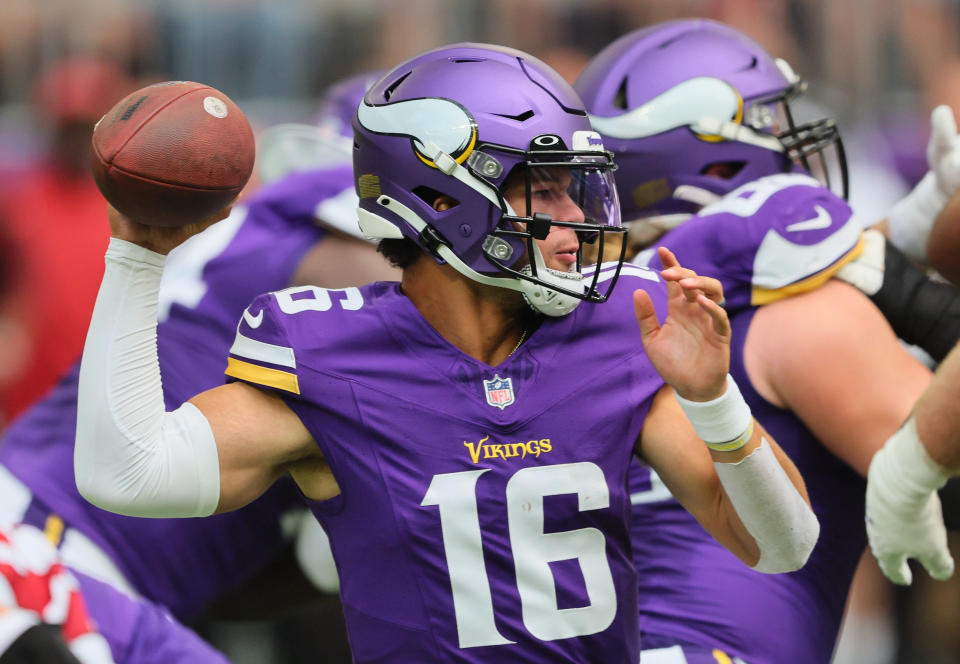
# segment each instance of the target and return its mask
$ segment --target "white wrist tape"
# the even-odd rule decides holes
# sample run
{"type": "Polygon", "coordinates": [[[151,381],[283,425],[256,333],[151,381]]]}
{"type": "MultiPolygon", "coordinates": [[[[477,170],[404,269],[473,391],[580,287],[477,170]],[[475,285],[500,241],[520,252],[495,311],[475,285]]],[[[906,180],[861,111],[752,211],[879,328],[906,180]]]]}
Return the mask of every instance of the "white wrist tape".
{"type": "Polygon", "coordinates": [[[906,422],[885,444],[875,455],[870,466],[869,479],[879,494],[886,497],[884,503],[898,506],[898,510],[908,514],[927,501],[931,493],[937,491],[945,485],[950,475],[944,468],[931,458],[919,438],[916,426],[915,418],[912,414],[906,422]]]}
{"type": "Polygon", "coordinates": [[[691,401],[677,395],[677,400],[700,438],[704,440],[709,447],[717,451],[732,451],[740,448],[750,440],[753,432],[753,418],[749,407],[744,400],[734,379],[728,373],[726,391],[718,398],[705,402],[691,401]]]}
{"type": "Polygon", "coordinates": [[[211,515],[218,505],[220,489],[217,447],[208,421],[198,409],[188,402],[172,413],[165,412],[156,341],[158,291],[165,257],[114,237],[106,253],[106,267],[85,343],[79,380],[77,436],[74,458],[77,487],[87,500],[103,509],[132,516],[153,517],[186,517],[211,515]]]}
{"type": "Polygon", "coordinates": [[[722,485],[744,526],[756,542],[760,550],[760,559],[752,569],[766,573],[780,573],[794,571],[803,566],[816,544],[820,529],[818,520],[789,478],[765,439],[761,439],[761,445],[748,456],[735,463],[713,463],[722,485]]]}
{"type": "Polygon", "coordinates": [[[926,244],[935,221],[945,207],[949,199],[937,184],[936,175],[929,171],[914,189],[892,207],[887,216],[891,242],[912,260],[923,263],[928,263],[926,244]]]}

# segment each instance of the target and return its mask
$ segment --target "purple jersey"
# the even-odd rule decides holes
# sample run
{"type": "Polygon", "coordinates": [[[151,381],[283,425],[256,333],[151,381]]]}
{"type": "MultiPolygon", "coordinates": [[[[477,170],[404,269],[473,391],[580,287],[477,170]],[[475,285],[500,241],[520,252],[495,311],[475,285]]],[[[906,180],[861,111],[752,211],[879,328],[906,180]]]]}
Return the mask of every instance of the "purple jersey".
{"type": "MultiPolygon", "coordinates": [[[[178,618],[191,619],[210,601],[241,584],[279,552],[284,543],[280,520],[283,512],[302,503],[292,483],[278,485],[263,498],[241,511],[200,519],[138,519],[105,512],[87,503],[77,492],[73,472],[78,367],[74,368],[55,390],[11,426],[0,445],[0,462],[31,489],[34,499],[24,518],[43,528],[51,515],[90,538],[113,562],[136,593],[168,607],[178,618]]],[[[160,294],[158,345],[166,407],[172,410],[197,393],[221,384],[226,354],[235,334],[237,318],[252,298],[265,290],[286,287],[300,258],[327,233],[313,223],[313,212],[318,202],[353,186],[349,168],[330,172],[301,173],[262,191],[244,208],[177,248],[168,258],[160,294]]]]}
{"type": "Polygon", "coordinates": [[[528,341],[496,368],[477,361],[448,344],[423,318],[394,282],[340,290],[296,288],[259,297],[244,313],[226,372],[229,376],[279,391],[312,433],[339,483],[341,495],[311,506],[328,533],[341,579],[341,595],[354,658],[359,662],[637,662],[636,578],[629,550],[629,506],[625,476],[646,412],[662,382],[643,353],[632,305],[632,291],[640,287],[650,292],[658,311],[666,312],[665,290],[656,273],[626,265],[615,293],[605,305],[582,304],[567,317],[546,319],[528,341]]]}
{"type": "MultiPolygon", "coordinates": [[[[863,521],[865,480],[823,447],[798,418],[766,401],[753,389],[743,363],[743,346],[755,310],[744,297],[756,291],[757,277],[750,274],[750,265],[768,265],[768,276],[778,271],[782,278],[767,281],[765,291],[774,299],[811,288],[822,275],[848,260],[860,234],[847,229],[852,223],[848,206],[824,189],[804,184],[805,176],[790,175],[760,180],[752,191],[768,192],[751,216],[716,213],[698,216],[666,235],[659,243],[671,248],[686,267],[721,279],[735,311],[731,315],[733,334],[730,369],[753,413],[795,463],[804,478],[813,508],[822,526],[818,543],[804,568],[791,574],[768,575],[754,572],[717,543],[672,497],[656,474],[636,463],[629,478],[634,508],[632,539],[639,580],[641,632],[651,634],[659,646],[669,641],[719,649],[753,664],[801,664],[830,661],[852,576],[866,542],[863,521]],[[762,260],[760,252],[773,245],[783,254],[778,269],[774,256],[762,260]],[[800,186],[790,184],[802,177],[800,186]]],[[[709,209],[733,209],[739,205],[725,200],[709,209]]]]}
{"type": "MultiPolygon", "coordinates": [[[[669,247],[683,265],[722,281],[728,311],[738,311],[745,307],[761,305],[815,288],[823,283],[846,263],[858,256],[862,248],[860,239],[862,228],[847,203],[810,176],[792,173],[769,176],[744,185],[707,207],[659,240],[656,244],[669,247]]],[[[650,265],[659,269],[659,261],[654,253],[650,265]]],[[[646,264],[646,259],[637,259],[639,263],[646,264]]]]}
{"type": "Polygon", "coordinates": [[[225,656],[204,641],[195,633],[169,617],[164,609],[141,599],[133,599],[107,584],[77,572],[74,572],[91,616],[97,623],[98,629],[109,644],[114,661],[118,664],[230,664],[225,656]]]}

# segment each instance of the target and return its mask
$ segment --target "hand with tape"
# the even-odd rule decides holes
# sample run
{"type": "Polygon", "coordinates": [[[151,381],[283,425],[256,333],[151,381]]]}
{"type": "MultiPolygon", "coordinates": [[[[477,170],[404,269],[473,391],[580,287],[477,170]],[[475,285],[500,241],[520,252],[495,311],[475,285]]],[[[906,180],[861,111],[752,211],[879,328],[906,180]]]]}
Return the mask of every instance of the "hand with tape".
{"type": "Polygon", "coordinates": [[[869,468],[866,496],[866,526],[870,547],[884,575],[896,584],[909,585],[912,581],[912,573],[907,562],[909,558],[917,559],[934,579],[945,580],[953,574],[954,563],[947,546],[947,536],[937,491],[947,481],[947,472],[929,457],[919,440],[915,420],[912,416],[875,456],[869,468]]]}

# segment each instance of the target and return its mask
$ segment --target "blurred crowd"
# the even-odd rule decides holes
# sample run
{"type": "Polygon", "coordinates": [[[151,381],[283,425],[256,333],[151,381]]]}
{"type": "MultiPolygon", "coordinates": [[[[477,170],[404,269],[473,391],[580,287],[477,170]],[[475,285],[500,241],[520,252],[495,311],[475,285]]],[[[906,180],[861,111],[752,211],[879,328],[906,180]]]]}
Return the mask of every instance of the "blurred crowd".
{"type": "MultiPolygon", "coordinates": [[[[460,40],[491,42],[518,47],[544,59],[572,81],[593,54],[620,35],[646,24],[677,17],[700,16],[721,20],[747,33],[773,54],[786,58],[809,82],[817,113],[837,117],[851,164],[853,206],[868,223],[877,219],[924,174],[929,111],[941,102],[960,110],[960,5],[949,0],[645,0],[457,0],[46,0],[4,0],[0,5],[0,429],[53,385],[79,355],[102,270],[108,234],[104,203],[89,174],[89,138],[96,121],[118,98],[149,82],[173,79],[200,80],[225,92],[242,106],[258,132],[280,122],[309,121],[316,115],[316,101],[330,83],[354,73],[382,68],[427,48],[460,40]]],[[[938,584],[920,574],[913,588],[897,591],[879,575],[871,558],[862,564],[836,661],[840,663],[960,662],[960,579],[938,584]]],[[[238,663],[296,661],[298,648],[323,642],[328,661],[349,661],[336,599],[296,611],[267,625],[210,620],[199,627],[238,663]]]]}

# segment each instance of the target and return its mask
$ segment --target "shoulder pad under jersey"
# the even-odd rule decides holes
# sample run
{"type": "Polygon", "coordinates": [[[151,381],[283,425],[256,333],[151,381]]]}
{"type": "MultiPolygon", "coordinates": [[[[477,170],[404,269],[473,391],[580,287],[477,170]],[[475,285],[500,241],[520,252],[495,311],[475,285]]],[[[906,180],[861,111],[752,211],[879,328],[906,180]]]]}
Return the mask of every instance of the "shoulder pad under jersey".
{"type": "MultiPolygon", "coordinates": [[[[658,244],[669,247],[684,266],[722,281],[728,310],[735,311],[748,306],[757,306],[811,290],[821,285],[846,263],[854,259],[862,250],[861,238],[862,228],[848,204],[810,176],[799,174],[778,174],[747,183],[706,208],[662,238],[658,244]]],[[[649,265],[660,268],[655,253],[649,265]]]]}

